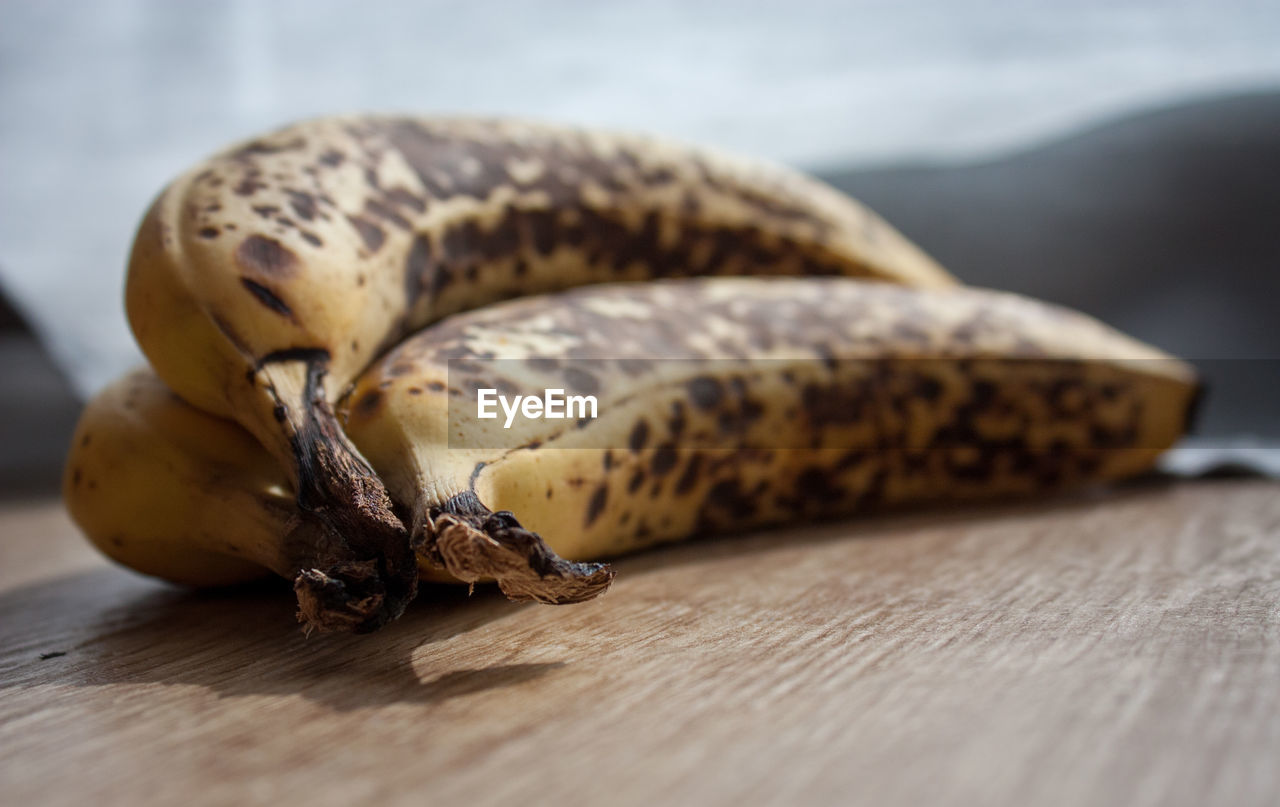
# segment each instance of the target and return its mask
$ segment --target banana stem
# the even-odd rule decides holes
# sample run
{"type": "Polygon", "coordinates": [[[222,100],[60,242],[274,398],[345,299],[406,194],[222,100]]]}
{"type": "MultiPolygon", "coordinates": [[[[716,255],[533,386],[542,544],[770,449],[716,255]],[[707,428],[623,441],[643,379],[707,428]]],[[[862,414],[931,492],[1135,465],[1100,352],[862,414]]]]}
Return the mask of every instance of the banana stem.
{"type": "Polygon", "coordinates": [[[409,533],[394,513],[384,485],[344,434],[325,395],[323,382],[329,358],[326,351],[292,351],[270,357],[262,364],[277,405],[277,418],[289,423],[299,508],[322,528],[310,532],[310,540],[292,541],[288,561],[292,566],[300,619],[309,631],[369,633],[398,618],[417,592],[417,565],[409,533]],[[305,361],[305,383],[292,396],[283,381],[290,374],[270,372],[285,362],[305,361]]]}
{"type": "Polygon", "coordinates": [[[559,557],[538,534],[523,528],[510,511],[491,512],[470,490],[452,497],[440,506],[430,508],[415,532],[419,537],[418,553],[433,564],[465,582],[496,580],[501,590],[513,601],[534,601],[551,604],[568,604],[592,599],[607,589],[614,577],[615,571],[606,564],[572,562],[559,557]]]}

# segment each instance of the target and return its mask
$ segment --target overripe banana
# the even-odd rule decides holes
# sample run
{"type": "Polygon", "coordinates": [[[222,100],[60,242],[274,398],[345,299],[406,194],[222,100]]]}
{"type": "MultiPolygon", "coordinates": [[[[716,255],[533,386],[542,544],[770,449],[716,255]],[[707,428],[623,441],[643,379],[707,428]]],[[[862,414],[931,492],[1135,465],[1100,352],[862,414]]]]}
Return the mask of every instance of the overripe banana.
{"type": "Polygon", "coordinates": [[[272,571],[292,580],[300,563],[287,557],[286,547],[316,540],[319,535],[300,536],[299,531],[314,522],[300,518],[286,472],[249,433],[233,422],[210,415],[183,402],[149,369],[132,372],[99,392],[81,412],[62,480],[67,510],[91,541],[110,557],[140,572],[192,586],[219,586],[256,579],[272,571]]]}
{"type": "MultiPolygon", "coordinates": [[[[509,302],[446,319],[401,344],[361,377],[341,409],[347,431],[412,519],[421,561],[467,581],[496,578],[511,597],[568,602],[596,594],[610,579],[605,568],[561,561],[551,550],[580,562],[694,534],[835,515],[869,506],[1023,494],[1140,473],[1183,432],[1196,396],[1195,376],[1186,365],[1077,313],[1007,294],[976,290],[928,291],[846,280],[716,279],[604,286],[509,302]],[[565,419],[476,418],[479,389],[511,396],[556,389],[597,399],[597,416],[565,419]]],[[[330,540],[287,504],[287,477],[245,433],[180,403],[149,375],[136,375],[103,393],[84,414],[68,469],[66,497],[76,520],[108,554],[145,571],[190,582],[213,582],[252,572],[245,559],[291,578],[306,573],[311,544],[330,540]],[[229,558],[198,579],[206,552],[229,558]]]]}
{"type": "Polygon", "coordinates": [[[862,276],[928,287],[952,285],[950,277],[874,214],[822,184],[792,172],[652,139],[501,120],[364,118],[319,119],[292,126],[214,156],[175,181],[158,198],[136,233],[127,282],[127,309],[135,335],[158,375],[191,405],[243,424],[286,467],[301,508],[324,522],[347,557],[298,582],[300,588],[319,586],[348,613],[353,602],[379,603],[365,618],[373,628],[398,614],[413,592],[413,555],[381,485],[333,419],[332,405],[375,356],[424,323],[503,298],[597,282],[685,275],[752,274],[822,274],[862,276]]]}
{"type": "Polygon", "coordinates": [[[710,529],[737,528],[847,511],[857,505],[1018,494],[1144,471],[1185,429],[1196,385],[1187,365],[1074,312],[1008,294],[977,290],[930,291],[846,280],[718,279],[591,288],[504,303],[444,321],[405,341],[360,377],[345,408],[344,426],[401,506],[410,510],[419,551],[464,581],[494,576],[509,594],[538,599],[573,597],[577,579],[543,573],[535,532],[554,536],[556,549],[579,560],[710,529]],[[511,423],[477,417],[479,390],[542,396],[548,388],[596,397],[598,417],[563,420],[517,418],[511,423]],[[511,518],[492,511],[513,511],[529,531],[511,518]]]}

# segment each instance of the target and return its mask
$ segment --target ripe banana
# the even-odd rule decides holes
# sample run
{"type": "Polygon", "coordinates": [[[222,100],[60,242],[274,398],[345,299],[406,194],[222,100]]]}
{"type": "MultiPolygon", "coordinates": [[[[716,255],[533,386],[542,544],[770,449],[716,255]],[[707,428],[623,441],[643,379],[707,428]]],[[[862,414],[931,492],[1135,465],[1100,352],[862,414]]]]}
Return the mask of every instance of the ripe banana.
{"type": "Polygon", "coordinates": [[[127,310],[136,338],[159,376],[193,406],[243,424],[287,468],[301,508],[327,525],[347,558],[298,583],[300,588],[319,587],[336,603],[379,603],[365,616],[372,628],[396,616],[413,594],[413,553],[380,483],[334,421],[332,405],[373,358],[422,324],[500,299],[591,283],[685,275],[756,274],[822,274],[860,276],[930,287],[953,285],[948,274],[868,210],[822,184],[792,172],[652,139],[501,120],[366,118],[332,118],[300,123],[218,154],[176,180],[157,199],[136,234],[127,280],[127,310]]]}
{"type": "Polygon", "coordinates": [[[574,598],[600,581],[545,574],[536,532],[552,536],[555,549],[575,559],[593,558],[709,530],[733,529],[846,512],[858,506],[1019,494],[1144,471],[1185,429],[1197,387],[1190,367],[1083,315],[1008,294],[977,290],[933,291],[832,279],[716,279],[590,288],[505,303],[446,320],[400,344],[360,377],[344,410],[344,428],[411,518],[419,552],[463,581],[495,577],[510,596],[538,599],[574,598]],[[566,422],[526,418],[506,425],[476,416],[480,389],[539,395],[549,388],[596,396],[598,417],[566,422]],[[521,524],[493,510],[518,513],[521,524]]]}
{"type": "Polygon", "coordinates": [[[140,572],[187,585],[220,586],[257,579],[272,571],[291,579],[296,575],[285,549],[305,542],[301,530],[313,522],[300,518],[286,472],[249,433],[235,423],[212,416],[183,402],[148,369],[132,372],[99,392],[85,407],[76,428],[63,478],[64,500],[71,515],[91,541],[109,557],[140,572]]]}
{"type": "MultiPolygon", "coordinates": [[[[608,568],[558,559],[587,561],[690,535],[841,514],[876,505],[1017,495],[1139,473],[1184,431],[1198,388],[1189,366],[1076,313],[1007,294],[976,290],[932,291],[837,279],[711,279],[600,286],[504,303],[448,318],[403,343],[363,374],[339,410],[347,432],[372,463],[413,525],[420,561],[466,581],[494,578],[512,597],[558,602],[591,597],[609,583],[608,568]],[[597,398],[597,417],[568,420],[476,418],[480,389],[530,395],[557,388],[597,398]]],[[[151,376],[141,373],[102,393],[84,413],[68,468],[65,494],[74,517],[107,554],[150,573],[199,584],[257,572],[246,560],[290,578],[305,575],[313,554],[333,543],[288,503],[288,477],[243,431],[180,403],[151,376]],[[206,554],[228,556],[201,572],[206,554]]],[[[318,627],[332,627],[305,595],[302,615],[318,627]]],[[[348,626],[364,629],[356,608],[348,626]]]]}

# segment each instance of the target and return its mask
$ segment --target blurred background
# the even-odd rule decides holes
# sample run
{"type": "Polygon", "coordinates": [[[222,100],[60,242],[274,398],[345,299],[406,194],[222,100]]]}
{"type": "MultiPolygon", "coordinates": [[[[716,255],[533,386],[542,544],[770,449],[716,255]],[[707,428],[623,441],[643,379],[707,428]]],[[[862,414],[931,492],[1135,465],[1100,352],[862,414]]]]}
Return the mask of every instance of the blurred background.
{"type": "Polygon", "coordinates": [[[0,0],[0,489],[10,496],[55,490],[63,452],[82,399],[140,359],[122,315],[123,268],[134,227],[152,196],[175,174],[225,144],[303,117],[351,111],[466,112],[515,115],[660,133],[778,159],[811,171],[871,205],[968,283],[1014,290],[1080,308],[1156,345],[1195,360],[1210,378],[1211,393],[1197,443],[1212,456],[1280,466],[1280,323],[1273,311],[1280,285],[1280,4],[1237,0],[989,3],[976,0],[728,2],[316,2],[117,0],[62,2],[0,0]]]}

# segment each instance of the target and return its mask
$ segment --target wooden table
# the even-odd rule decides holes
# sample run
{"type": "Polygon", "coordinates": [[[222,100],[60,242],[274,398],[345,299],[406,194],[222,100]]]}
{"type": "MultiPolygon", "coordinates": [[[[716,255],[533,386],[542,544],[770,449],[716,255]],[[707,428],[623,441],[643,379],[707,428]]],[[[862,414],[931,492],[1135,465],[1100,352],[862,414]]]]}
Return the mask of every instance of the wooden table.
{"type": "Polygon", "coordinates": [[[563,608],[509,604],[490,593],[439,595],[372,637],[303,637],[293,620],[288,593],[276,587],[229,594],[187,594],[110,567],[82,543],[55,502],[7,507],[0,517],[0,801],[9,804],[497,804],[706,804],[1274,805],[1280,788],[1280,484],[1238,480],[1150,484],[1032,504],[890,516],[678,546],[621,561],[615,588],[595,603],[563,608]]]}

